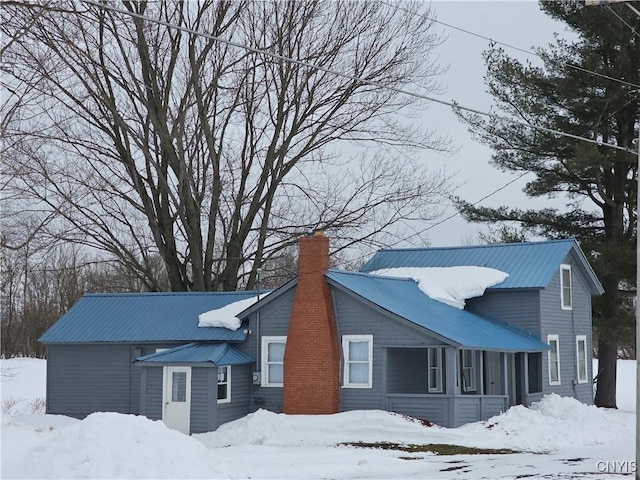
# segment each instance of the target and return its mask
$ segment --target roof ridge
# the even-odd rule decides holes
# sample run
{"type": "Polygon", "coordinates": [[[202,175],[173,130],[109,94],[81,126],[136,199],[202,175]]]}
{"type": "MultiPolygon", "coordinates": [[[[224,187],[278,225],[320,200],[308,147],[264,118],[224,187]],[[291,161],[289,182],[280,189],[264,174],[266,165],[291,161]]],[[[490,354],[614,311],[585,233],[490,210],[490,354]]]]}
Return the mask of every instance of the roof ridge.
{"type": "Polygon", "coordinates": [[[130,297],[137,296],[135,297],[156,296],[156,297],[163,296],[201,296],[212,295],[216,296],[229,295],[234,295],[255,294],[260,293],[260,294],[268,292],[269,290],[238,290],[234,291],[219,291],[213,292],[209,291],[203,292],[183,291],[185,292],[91,292],[83,294],[83,297],[117,297],[126,296],[130,297]]]}
{"type": "Polygon", "coordinates": [[[340,270],[330,269],[328,273],[334,273],[350,275],[358,276],[362,276],[370,278],[391,280],[400,281],[409,281],[417,283],[415,280],[410,277],[401,277],[389,276],[385,275],[373,274],[369,272],[360,272],[344,271],[340,270]]]}
{"type": "Polygon", "coordinates": [[[454,250],[480,248],[499,248],[529,245],[537,245],[553,243],[559,243],[576,242],[575,238],[571,237],[566,239],[559,239],[535,241],[521,242],[498,243],[477,245],[443,246],[445,247],[417,247],[379,249],[377,252],[388,252],[411,251],[443,250],[454,250]]]}

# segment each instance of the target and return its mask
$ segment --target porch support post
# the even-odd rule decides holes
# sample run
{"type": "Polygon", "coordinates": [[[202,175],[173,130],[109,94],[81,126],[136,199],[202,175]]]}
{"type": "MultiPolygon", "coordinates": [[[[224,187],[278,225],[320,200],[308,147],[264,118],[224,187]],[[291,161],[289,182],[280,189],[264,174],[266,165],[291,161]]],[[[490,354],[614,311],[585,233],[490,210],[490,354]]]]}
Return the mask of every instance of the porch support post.
{"type": "Polygon", "coordinates": [[[388,350],[386,347],[382,349],[382,387],[384,402],[384,406],[385,410],[390,410],[390,403],[388,395],[387,397],[388,389],[388,378],[387,374],[388,366],[388,350]]]}
{"type": "Polygon", "coordinates": [[[529,379],[528,352],[525,352],[523,356],[523,368],[524,372],[522,381],[523,403],[525,406],[529,406],[529,379]]]}
{"type": "Polygon", "coordinates": [[[508,354],[505,352],[501,352],[502,368],[503,372],[502,377],[502,385],[503,395],[510,396],[508,378],[508,364],[507,362],[508,358],[508,354]]]}
{"type": "Polygon", "coordinates": [[[478,376],[479,382],[477,392],[480,396],[485,394],[484,381],[484,355],[483,351],[477,351],[478,361],[478,376]]]}

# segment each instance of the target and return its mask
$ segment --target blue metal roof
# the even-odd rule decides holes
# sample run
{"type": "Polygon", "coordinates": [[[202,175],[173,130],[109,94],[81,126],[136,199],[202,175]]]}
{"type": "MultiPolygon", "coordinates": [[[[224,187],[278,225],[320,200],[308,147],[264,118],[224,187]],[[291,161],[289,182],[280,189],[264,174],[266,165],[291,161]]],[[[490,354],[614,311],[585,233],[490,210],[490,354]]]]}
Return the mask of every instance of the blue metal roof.
{"type": "Polygon", "coordinates": [[[422,327],[454,346],[472,349],[519,352],[530,351],[543,351],[549,349],[548,345],[536,337],[501,323],[481,317],[468,311],[456,308],[432,299],[422,292],[414,280],[359,273],[332,271],[325,274],[329,282],[346,289],[393,314],[422,327]]]}
{"type": "Polygon", "coordinates": [[[86,294],[53,325],[38,341],[46,344],[57,343],[132,342],[151,342],[176,341],[180,342],[203,341],[223,341],[236,342],[243,341],[246,336],[242,328],[235,331],[219,327],[198,327],[198,315],[207,311],[220,308],[234,302],[255,296],[257,292],[244,291],[240,292],[205,292],[86,294]]]}
{"type": "Polygon", "coordinates": [[[137,358],[138,362],[161,364],[196,363],[201,363],[210,362],[215,365],[230,365],[249,364],[255,361],[252,357],[226,343],[211,344],[199,343],[191,343],[179,347],[137,358]]]}
{"type": "Polygon", "coordinates": [[[488,267],[508,273],[509,277],[503,282],[488,289],[533,288],[545,288],[558,270],[559,266],[570,253],[583,273],[593,295],[603,294],[603,289],[578,244],[572,239],[537,242],[528,242],[474,246],[380,250],[362,267],[361,272],[370,272],[378,269],[404,267],[436,267],[473,266],[488,267]]]}

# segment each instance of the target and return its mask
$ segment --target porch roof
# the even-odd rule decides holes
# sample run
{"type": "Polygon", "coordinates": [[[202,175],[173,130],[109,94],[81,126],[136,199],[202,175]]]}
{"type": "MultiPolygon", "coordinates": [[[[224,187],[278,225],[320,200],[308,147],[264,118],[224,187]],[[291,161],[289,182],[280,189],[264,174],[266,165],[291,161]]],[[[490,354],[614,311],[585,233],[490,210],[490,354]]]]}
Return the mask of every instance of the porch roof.
{"type": "Polygon", "coordinates": [[[237,349],[227,343],[212,344],[208,343],[191,343],[177,347],[140,357],[135,360],[141,363],[166,364],[201,363],[209,362],[217,366],[236,365],[253,363],[255,361],[252,357],[237,349]]]}
{"type": "Polygon", "coordinates": [[[395,278],[359,273],[337,271],[331,270],[326,276],[330,283],[342,288],[395,315],[424,328],[454,346],[462,348],[510,352],[535,352],[548,350],[550,346],[534,336],[506,324],[485,318],[465,310],[459,309],[430,298],[419,289],[417,283],[410,279],[395,278]]]}

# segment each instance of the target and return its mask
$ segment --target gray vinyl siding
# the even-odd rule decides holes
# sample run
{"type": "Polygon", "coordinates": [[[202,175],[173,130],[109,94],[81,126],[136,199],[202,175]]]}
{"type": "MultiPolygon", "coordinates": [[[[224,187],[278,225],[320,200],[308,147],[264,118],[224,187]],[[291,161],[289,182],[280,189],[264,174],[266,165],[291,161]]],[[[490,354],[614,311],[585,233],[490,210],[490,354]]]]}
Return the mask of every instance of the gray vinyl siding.
{"type": "Polygon", "coordinates": [[[131,383],[139,378],[139,370],[133,367],[131,359],[131,350],[129,345],[49,345],[47,349],[47,414],[61,414],[77,418],[83,418],[92,413],[99,411],[107,411],[123,413],[137,412],[140,398],[132,397],[131,383]]]}
{"type": "MultiPolygon", "coordinates": [[[[256,364],[248,367],[255,371],[261,371],[261,337],[266,336],[287,336],[289,321],[292,309],[295,288],[291,288],[289,291],[285,292],[275,300],[261,308],[259,312],[255,312],[250,316],[247,327],[252,333],[243,344],[238,347],[256,359],[256,364]]],[[[249,412],[262,408],[278,413],[282,413],[283,393],[281,387],[263,387],[251,383],[251,376],[249,377],[250,387],[249,412]]]]}
{"type": "MultiPolygon", "coordinates": [[[[252,365],[235,365],[231,367],[231,402],[217,404],[217,413],[216,428],[222,424],[228,422],[235,420],[247,414],[251,411],[250,407],[251,401],[251,382],[253,367],[252,365]]],[[[217,400],[217,390],[213,398],[217,400]]]]}
{"type": "Polygon", "coordinates": [[[190,433],[201,433],[211,431],[217,427],[216,422],[217,379],[217,367],[191,367],[191,374],[190,425],[190,433]]]}
{"type": "Polygon", "coordinates": [[[466,309],[477,314],[491,318],[495,318],[508,323],[535,335],[540,335],[540,297],[539,290],[511,290],[505,291],[493,290],[487,290],[483,296],[467,300],[467,304],[466,309]]]}
{"type": "MultiPolygon", "coordinates": [[[[372,388],[341,388],[341,410],[345,411],[361,409],[387,409],[387,404],[385,394],[387,381],[385,377],[386,363],[386,348],[391,347],[412,347],[443,346],[443,342],[425,333],[423,329],[398,320],[390,318],[382,312],[337,289],[333,289],[334,308],[336,312],[337,325],[340,344],[344,335],[373,335],[373,353],[372,388]]],[[[341,375],[344,367],[344,361],[341,366],[341,375]]]]}
{"type": "Polygon", "coordinates": [[[486,420],[505,411],[506,409],[505,399],[501,397],[482,397],[474,396],[470,397],[461,396],[453,398],[454,410],[454,417],[449,426],[456,428],[462,425],[480,420],[486,420]]]}
{"type": "Polygon", "coordinates": [[[162,420],[163,400],[163,367],[144,367],[146,374],[142,375],[143,379],[146,375],[146,383],[143,387],[146,393],[142,398],[144,411],[145,416],[153,420],[162,420]]]}
{"type": "Polygon", "coordinates": [[[562,263],[571,265],[572,281],[572,310],[562,310],[561,305],[560,280],[560,266],[549,285],[541,293],[541,338],[546,342],[548,334],[557,334],[559,338],[560,380],[562,385],[549,385],[549,374],[548,353],[543,353],[542,366],[542,385],[544,394],[555,393],[564,396],[570,396],[588,404],[593,403],[592,377],[592,345],[591,298],[587,289],[585,278],[576,264],[570,256],[562,263]],[[577,370],[576,335],[585,335],[587,339],[587,383],[577,384],[577,370]]]}
{"type": "Polygon", "coordinates": [[[438,425],[455,428],[465,424],[488,419],[505,411],[507,407],[505,396],[470,396],[430,395],[388,394],[387,399],[387,410],[399,413],[428,421],[438,425]]]}
{"type": "Polygon", "coordinates": [[[453,399],[449,396],[444,396],[431,395],[427,398],[421,395],[412,396],[408,395],[399,395],[389,394],[387,400],[387,410],[428,421],[438,425],[448,425],[452,414],[453,399]]]}

